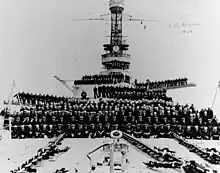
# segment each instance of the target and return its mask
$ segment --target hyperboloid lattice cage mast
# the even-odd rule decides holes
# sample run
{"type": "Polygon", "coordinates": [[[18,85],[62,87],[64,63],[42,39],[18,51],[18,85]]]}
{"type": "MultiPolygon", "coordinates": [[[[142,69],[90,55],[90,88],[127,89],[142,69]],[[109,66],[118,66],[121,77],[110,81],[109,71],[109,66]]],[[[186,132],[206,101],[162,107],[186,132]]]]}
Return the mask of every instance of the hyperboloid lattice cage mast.
{"type": "Polygon", "coordinates": [[[131,76],[129,68],[130,68],[130,54],[126,53],[128,49],[129,45],[127,44],[123,41],[122,28],[122,22],[124,6],[124,0],[110,0],[109,3],[109,9],[111,12],[111,27],[110,44],[104,44],[103,46],[106,53],[102,55],[102,64],[105,70],[100,73],[101,74],[106,75],[110,75],[117,82],[121,82],[130,83],[131,79],[130,75],[131,76]]]}

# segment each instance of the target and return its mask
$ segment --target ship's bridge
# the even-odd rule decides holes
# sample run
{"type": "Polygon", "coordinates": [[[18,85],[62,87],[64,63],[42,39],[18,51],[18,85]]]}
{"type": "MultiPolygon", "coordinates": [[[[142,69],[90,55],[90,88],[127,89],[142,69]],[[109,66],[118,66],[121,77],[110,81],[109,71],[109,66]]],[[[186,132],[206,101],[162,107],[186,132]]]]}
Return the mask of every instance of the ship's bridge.
{"type": "Polygon", "coordinates": [[[130,54],[126,54],[126,53],[121,52],[119,53],[107,53],[102,55],[102,59],[101,59],[103,66],[106,62],[117,61],[125,62],[129,63],[131,62],[131,58],[130,54]]]}
{"type": "MultiPolygon", "coordinates": [[[[120,44],[116,46],[118,46],[120,50],[124,51],[128,50],[129,45],[128,44],[124,44],[122,43],[120,44]]],[[[113,49],[114,45],[110,44],[104,44],[103,46],[105,51],[113,51],[113,49]]]]}

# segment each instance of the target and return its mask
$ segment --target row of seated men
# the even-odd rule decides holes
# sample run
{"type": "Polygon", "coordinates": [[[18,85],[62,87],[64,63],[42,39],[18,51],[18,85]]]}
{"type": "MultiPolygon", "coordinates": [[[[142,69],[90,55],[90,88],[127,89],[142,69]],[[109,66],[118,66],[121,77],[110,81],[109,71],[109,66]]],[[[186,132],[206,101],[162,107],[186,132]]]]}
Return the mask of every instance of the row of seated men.
{"type": "Polygon", "coordinates": [[[32,125],[12,126],[12,138],[44,138],[45,136],[49,138],[59,135],[66,131],[66,137],[71,138],[85,138],[90,137],[92,138],[109,137],[112,130],[120,130],[125,132],[138,138],[149,138],[152,136],[161,138],[165,137],[170,138],[173,131],[179,135],[184,137],[188,139],[207,139],[219,140],[219,132],[220,126],[209,127],[205,126],[193,126],[169,125],[171,124],[163,125],[140,125],[132,126],[132,124],[121,125],[115,124],[117,125],[112,125],[109,123],[102,125],[101,123],[97,125],[93,124],[90,125],[86,124],[68,124],[64,125],[60,124],[56,125],[32,125]]]}
{"type": "MultiPolygon", "coordinates": [[[[76,112],[71,115],[72,114],[49,114],[48,112],[44,114],[25,114],[19,115],[19,114],[11,117],[12,119],[11,124],[14,125],[40,124],[94,124],[105,123],[118,124],[125,124],[130,123],[134,125],[139,124],[146,124],[150,125],[157,124],[157,125],[161,124],[184,125],[194,125],[203,126],[201,125],[210,126],[218,126],[219,124],[216,119],[208,119],[206,122],[206,119],[197,117],[192,114],[189,117],[173,116],[168,117],[164,116],[157,116],[159,115],[152,116],[146,115],[148,116],[138,115],[140,116],[133,115],[130,112],[128,115],[116,113],[108,114],[87,114],[76,112]]],[[[6,127],[9,123],[9,122],[6,118],[5,121],[6,127]]]]}
{"type": "Polygon", "coordinates": [[[149,89],[155,89],[165,87],[175,86],[179,86],[186,85],[188,80],[187,78],[180,78],[178,79],[169,80],[161,81],[157,81],[153,82],[149,80],[145,81],[147,82],[142,83],[138,83],[136,79],[135,84],[138,87],[145,87],[149,89]]]}
{"type": "MultiPolygon", "coordinates": [[[[107,111],[99,109],[101,110],[97,112],[95,111],[85,111],[87,110],[81,111],[43,111],[45,110],[39,111],[22,111],[18,113],[11,115],[15,119],[18,117],[20,117],[22,123],[28,116],[31,119],[42,119],[46,121],[51,121],[53,118],[57,121],[68,121],[71,119],[81,121],[94,121],[114,121],[118,122],[125,121],[131,121],[149,122],[149,123],[153,122],[157,122],[159,123],[164,121],[165,123],[168,122],[191,124],[193,125],[198,124],[198,125],[202,123],[208,124],[212,123],[213,124],[217,124],[217,120],[215,116],[211,115],[207,115],[206,110],[204,114],[200,113],[195,113],[197,114],[192,113],[170,110],[169,109],[164,111],[163,109],[157,110],[158,109],[152,110],[153,109],[141,110],[127,110],[107,111]]],[[[33,122],[35,120],[29,120],[33,122]]],[[[25,120],[26,121],[29,119],[25,120]]]]}

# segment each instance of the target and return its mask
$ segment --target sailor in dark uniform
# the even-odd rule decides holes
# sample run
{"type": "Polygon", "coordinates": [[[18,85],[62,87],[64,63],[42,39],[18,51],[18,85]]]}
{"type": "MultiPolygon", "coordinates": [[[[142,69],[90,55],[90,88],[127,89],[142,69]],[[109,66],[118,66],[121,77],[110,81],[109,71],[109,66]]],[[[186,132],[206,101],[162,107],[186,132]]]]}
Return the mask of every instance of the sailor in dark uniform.
{"type": "Polygon", "coordinates": [[[154,123],[151,127],[152,132],[152,136],[157,137],[158,137],[159,133],[160,133],[160,129],[159,125],[155,124],[154,123]]]}
{"type": "Polygon", "coordinates": [[[152,119],[149,115],[146,120],[146,124],[151,125],[152,125],[152,119]]]}
{"type": "Polygon", "coordinates": [[[34,132],[35,138],[43,138],[44,137],[42,132],[43,130],[43,126],[38,124],[37,124],[35,125],[34,126],[34,130],[35,134],[34,132]]]}
{"type": "Polygon", "coordinates": [[[144,124],[143,116],[141,115],[139,115],[137,120],[137,124],[144,124]]]}
{"type": "Polygon", "coordinates": [[[143,138],[150,138],[151,134],[152,136],[151,131],[151,127],[147,124],[145,124],[143,130],[143,138]]]}
{"type": "Polygon", "coordinates": [[[182,125],[178,125],[175,131],[175,133],[179,136],[183,136],[184,134],[184,129],[182,125]]]}
{"type": "Polygon", "coordinates": [[[107,115],[105,115],[104,118],[103,122],[104,120],[104,124],[108,123],[109,121],[109,116],[107,115]]]}
{"type": "Polygon", "coordinates": [[[42,116],[42,124],[48,124],[48,122],[46,116],[42,116]]]}
{"type": "Polygon", "coordinates": [[[58,124],[58,126],[56,127],[58,127],[56,131],[56,137],[57,137],[64,132],[63,128],[63,124],[58,124]]]}
{"type": "Polygon", "coordinates": [[[133,128],[135,128],[135,127],[137,124],[136,117],[134,116],[132,116],[132,118],[130,122],[131,123],[133,128]]]}
{"type": "Polygon", "coordinates": [[[170,124],[166,124],[165,127],[165,136],[163,137],[170,138],[172,137],[172,132],[171,125],[170,124]]]}
{"type": "Polygon", "coordinates": [[[104,134],[105,137],[110,137],[110,134],[112,130],[111,128],[111,124],[109,123],[108,123],[105,125],[104,134]]]}
{"type": "Polygon", "coordinates": [[[78,138],[83,138],[84,131],[83,126],[82,124],[78,124],[78,128],[76,136],[78,138]]]}
{"type": "Polygon", "coordinates": [[[19,126],[20,125],[22,121],[21,120],[20,115],[18,115],[15,117],[15,121],[12,121],[15,123],[13,124],[19,126]]]}
{"type": "Polygon", "coordinates": [[[71,124],[67,124],[67,127],[65,135],[66,138],[71,138],[71,124]]]}
{"type": "Polygon", "coordinates": [[[81,94],[81,98],[83,99],[87,99],[87,93],[83,90],[81,94]]]}
{"type": "Polygon", "coordinates": [[[85,124],[84,116],[83,115],[79,115],[79,117],[77,123],[80,124],[85,124]]]}
{"type": "Polygon", "coordinates": [[[207,127],[206,126],[202,126],[201,129],[201,133],[200,131],[202,139],[209,140],[210,138],[210,132],[209,132],[207,127]]]}
{"type": "Polygon", "coordinates": [[[97,138],[103,138],[104,136],[104,132],[105,132],[103,128],[102,123],[99,123],[98,125],[97,134],[97,138]]]}
{"type": "Polygon", "coordinates": [[[127,127],[125,132],[130,135],[133,135],[133,128],[131,123],[128,123],[126,127],[127,127]]]}
{"type": "Polygon", "coordinates": [[[98,113],[94,118],[94,122],[97,126],[100,122],[101,123],[100,115],[98,113]]]}
{"type": "Polygon", "coordinates": [[[12,132],[11,133],[12,139],[16,139],[19,138],[19,134],[18,127],[19,126],[16,125],[12,126],[12,130],[11,128],[12,132]]]}
{"type": "Polygon", "coordinates": [[[98,89],[98,97],[102,97],[102,87],[99,85],[97,89],[98,89]]]}
{"type": "Polygon", "coordinates": [[[134,137],[138,138],[142,138],[143,136],[142,132],[143,134],[143,132],[141,128],[141,125],[139,124],[138,123],[134,131],[134,137]]]}
{"type": "Polygon", "coordinates": [[[27,133],[27,138],[34,138],[34,132],[32,126],[33,125],[27,125],[29,126],[25,126],[25,129],[27,133]]]}
{"type": "Polygon", "coordinates": [[[75,116],[71,116],[70,118],[70,122],[68,123],[72,124],[75,124],[76,121],[75,116]]]}
{"type": "Polygon", "coordinates": [[[197,125],[193,127],[192,131],[193,139],[197,139],[201,140],[202,139],[201,132],[201,131],[197,125]]]}
{"type": "Polygon", "coordinates": [[[159,125],[160,123],[160,121],[158,117],[156,115],[154,118],[154,124],[155,124],[159,125]]]}
{"type": "Polygon", "coordinates": [[[166,133],[165,129],[165,125],[162,124],[158,126],[158,131],[159,133],[157,135],[158,138],[165,138],[166,133]]]}
{"type": "Polygon", "coordinates": [[[184,133],[184,137],[187,139],[192,139],[192,131],[191,126],[187,126],[184,133]]]}
{"type": "Polygon", "coordinates": [[[65,120],[63,115],[60,115],[59,122],[61,124],[65,124],[65,120]]]}
{"type": "Polygon", "coordinates": [[[77,134],[77,130],[75,124],[71,124],[70,133],[69,131],[69,136],[68,137],[72,138],[76,138],[77,134]]]}
{"type": "Polygon", "coordinates": [[[176,128],[178,123],[175,117],[172,117],[171,122],[171,128],[175,129],[176,128]]]}
{"type": "Polygon", "coordinates": [[[95,100],[97,97],[98,99],[98,90],[96,86],[95,86],[93,90],[95,100]]]}
{"type": "Polygon", "coordinates": [[[117,124],[113,124],[112,126],[112,130],[120,130],[119,127],[119,125],[117,124]]]}
{"type": "Polygon", "coordinates": [[[21,129],[21,133],[20,131],[21,135],[20,133],[20,138],[23,139],[27,138],[27,132],[24,125],[21,125],[20,127],[21,129]]]}
{"type": "Polygon", "coordinates": [[[211,134],[212,140],[219,140],[219,132],[216,126],[212,128],[214,129],[211,131],[211,134]]]}
{"type": "Polygon", "coordinates": [[[167,117],[158,117],[161,119],[160,124],[161,124],[165,125],[169,123],[168,122],[167,117]]]}
{"type": "Polygon", "coordinates": [[[52,116],[51,123],[52,124],[57,124],[57,120],[55,116],[52,116]]]}
{"type": "Polygon", "coordinates": [[[90,130],[89,132],[88,124],[84,124],[84,129],[83,136],[84,138],[88,138],[89,136],[90,130]]]}
{"type": "Polygon", "coordinates": [[[182,117],[179,122],[181,124],[179,125],[185,126],[186,125],[186,121],[184,117],[182,117]]]}
{"type": "Polygon", "coordinates": [[[113,114],[111,121],[111,124],[114,125],[118,123],[118,121],[117,116],[113,114]]]}
{"type": "Polygon", "coordinates": [[[126,128],[127,122],[128,124],[128,119],[126,115],[123,116],[122,125],[122,130],[124,131],[126,128]]]}
{"type": "MultiPolygon", "coordinates": [[[[57,131],[53,129],[54,127],[54,126],[50,124],[51,125],[46,125],[46,129],[44,133],[48,138],[53,138],[54,136],[54,132],[55,132],[57,131]]],[[[37,134],[43,137],[41,138],[45,137],[41,135],[43,134],[37,134]]]]}
{"type": "Polygon", "coordinates": [[[92,138],[96,138],[97,136],[97,131],[95,125],[96,124],[91,124],[90,129],[90,137],[92,138]]]}
{"type": "Polygon", "coordinates": [[[89,125],[94,124],[94,120],[93,115],[89,115],[88,117],[88,121],[87,119],[89,125]]]}

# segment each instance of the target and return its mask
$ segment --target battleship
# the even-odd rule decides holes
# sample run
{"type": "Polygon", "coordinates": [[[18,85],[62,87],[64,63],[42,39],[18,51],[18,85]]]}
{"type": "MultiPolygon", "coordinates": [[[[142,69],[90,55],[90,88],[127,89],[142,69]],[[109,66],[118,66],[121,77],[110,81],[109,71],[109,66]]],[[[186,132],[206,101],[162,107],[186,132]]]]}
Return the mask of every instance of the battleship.
{"type": "MultiPolygon", "coordinates": [[[[0,122],[1,131],[0,150],[0,172],[23,173],[33,172],[42,173],[62,173],[66,172],[91,173],[137,173],[142,172],[151,173],[158,172],[213,173],[220,172],[220,147],[218,143],[219,137],[218,131],[219,127],[217,120],[213,117],[213,112],[209,109],[199,113],[193,106],[189,107],[173,103],[171,98],[166,95],[166,90],[180,89],[197,86],[193,83],[189,83],[187,78],[183,78],[158,82],[147,81],[139,82],[133,78],[130,70],[131,56],[128,52],[130,47],[123,39],[123,20],[124,0],[110,0],[109,4],[111,27],[110,43],[103,45],[105,53],[101,57],[101,63],[104,69],[97,75],[86,75],[79,79],[75,80],[73,85],[68,86],[67,82],[57,76],[53,76],[71,91],[72,95],[68,98],[49,95],[40,95],[21,92],[14,95],[12,100],[5,102],[9,109],[11,105],[19,105],[20,111],[11,114],[8,109],[3,110],[0,122]]],[[[131,17],[127,20],[143,22],[145,19],[135,19],[131,17]]],[[[101,17],[87,20],[105,20],[101,17]]],[[[157,21],[145,20],[151,22],[159,22],[157,21]]]]}

